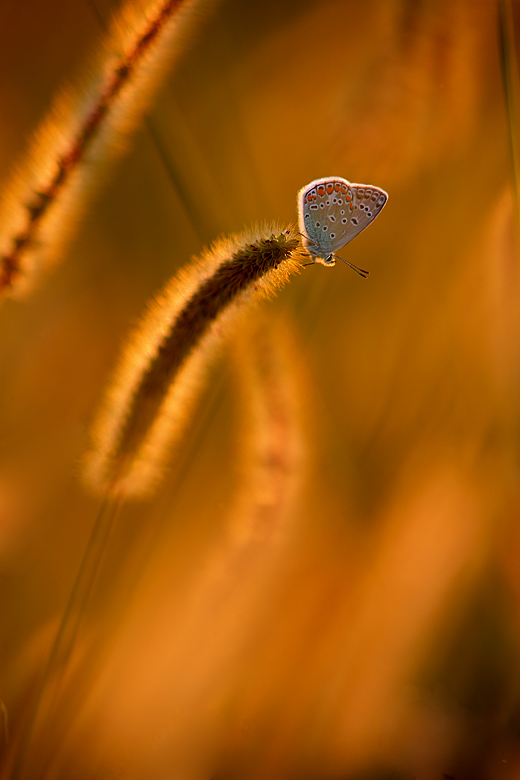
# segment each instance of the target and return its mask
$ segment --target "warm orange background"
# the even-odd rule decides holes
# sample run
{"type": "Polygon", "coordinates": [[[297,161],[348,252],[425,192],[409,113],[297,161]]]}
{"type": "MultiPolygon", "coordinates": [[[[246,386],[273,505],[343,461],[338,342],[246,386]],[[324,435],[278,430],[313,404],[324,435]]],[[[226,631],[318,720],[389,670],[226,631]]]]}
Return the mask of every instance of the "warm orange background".
{"type": "MultiPolygon", "coordinates": [[[[519,376],[520,330],[514,155],[518,142],[514,26],[506,27],[506,49],[500,44],[499,5],[491,0],[306,0],[222,0],[165,80],[159,96],[120,162],[106,170],[61,264],[23,301],[7,301],[0,312],[0,538],[1,590],[0,696],[9,714],[13,750],[100,503],[81,486],[80,467],[90,424],[125,337],[150,298],[173,273],[216,237],[260,221],[295,222],[295,192],[310,180],[331,174],[384,187],[390,201],[371,228],[346,249],[350,261],[371,271],[366,282],[344,267],[309,267],[261,309],[268,316],[256,326],[282,355],[277,376],[285,389],[286,436],[299,436],[282,527],[242,556],[226,534],[247,501],[250,423],[247,410],[255,379],[242,380],[256,352],[227,341],[157,497],[125,508],[109,545],[78,649],[74,675],[63,696],[49,778],[421,778],[514,778],[520,770],[519,376]],[[502,66],[504,53],[512,92],[506,97],[502,66]]],[[[58,89],[72,81],[96,47],[116,2],[4,1],[0,5],[0,181],[5,182],[58,89]]],[[[38,778],[38,757],[31,757],[28,772],[38,778]]],[[[516,2],[503,5],[520,19],[516,2]]]]}

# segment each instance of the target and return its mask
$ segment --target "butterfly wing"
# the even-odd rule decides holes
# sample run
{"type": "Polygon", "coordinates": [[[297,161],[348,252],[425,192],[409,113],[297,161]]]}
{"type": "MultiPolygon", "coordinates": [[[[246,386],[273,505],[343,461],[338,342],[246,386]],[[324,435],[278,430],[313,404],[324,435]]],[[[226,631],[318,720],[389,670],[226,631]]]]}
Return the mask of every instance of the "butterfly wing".
{"type": "Polygon", "coordinates": [[[329,232],[330,221],[327,219],[335,184],[341,187],[340,182],[344,182],[345,186],[351,186],[348,182],[337,177],[327,177],[313,181],[301,189],[298,194],[298,213],[300,230],[304,237],[304,243],[311,254],[324,259],[328,257],[332,251],[331,247],[332,243],[329,232]]]}
{"type": "Polygon", "coordinates": [[[338,251],[363,231],[378,215],[386,203],[388,196],[385,191],[373,185],[351,184],[348,193],[336,202],[339,207],[339,214],[332,213],[333,221],[330,214],[328,218],[334,224],[334,241],[332,252],[338,251]]]}
{"type": "Polygon", "coordinates": [[[388,197],[386,191],[371,185],[353,184],[339,177],[327,177],[312,182],[300,190],[298,196],[298,210],[300,230],[304,236],[304,242],[310,253],[318,257],[325,259],[348,243],[371,223],[383,208],[388,197]]]}

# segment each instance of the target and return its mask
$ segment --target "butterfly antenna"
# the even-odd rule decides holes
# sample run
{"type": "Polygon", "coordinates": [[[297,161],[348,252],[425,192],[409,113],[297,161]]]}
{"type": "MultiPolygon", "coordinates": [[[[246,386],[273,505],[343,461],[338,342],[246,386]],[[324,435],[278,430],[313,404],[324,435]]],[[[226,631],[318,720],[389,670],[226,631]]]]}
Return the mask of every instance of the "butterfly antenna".
{"type": "Polygon", "coordinates": [[[334,254],[333,257],[341,260],[353,270],[364,278],[365,278],[369,275],[369,271],[364,270],[358,267],[352,263],[346,260],[338,255],[334,254]]]}

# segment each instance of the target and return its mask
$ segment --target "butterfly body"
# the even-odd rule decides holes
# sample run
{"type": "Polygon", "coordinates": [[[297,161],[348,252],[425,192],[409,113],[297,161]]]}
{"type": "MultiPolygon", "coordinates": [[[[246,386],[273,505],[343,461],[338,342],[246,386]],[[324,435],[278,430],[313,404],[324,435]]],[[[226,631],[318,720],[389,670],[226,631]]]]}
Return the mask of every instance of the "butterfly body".
{"type": "MultiPolygon", "coordinates": [[[[313,263],[320,263],[327,266],[335,265],[336,253],[367,227],[381,211],[388,198],[387,192],[375,186],[351,183],[340,177],[328,177],[312,181],[298,192],[298,208],[299,224],[305,247],[313,259],[313,263]]],[[[359,272],[362,270],[344,260],[349,265],[359,272]]]]}

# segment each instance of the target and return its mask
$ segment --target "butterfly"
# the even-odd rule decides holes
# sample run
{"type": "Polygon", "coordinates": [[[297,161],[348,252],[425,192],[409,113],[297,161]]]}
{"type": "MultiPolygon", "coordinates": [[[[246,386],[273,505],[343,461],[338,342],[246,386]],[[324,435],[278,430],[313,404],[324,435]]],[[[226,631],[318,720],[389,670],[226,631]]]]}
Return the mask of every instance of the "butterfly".
{"type": "Polygon", "coordinates": [[[317,262],[327,266],[334,266],[336,259],[340,259],[355,271],[365,277],[369,274],[335,253],[359,234],[373,221],[383,208],[388,198],[387,192],[375,186],[351,183],[344,179],[336,176],[314,180],[298,192],[298,211],[299,225],[303,240],[304,246],[313,258],[311,265],[317,262]]]}

